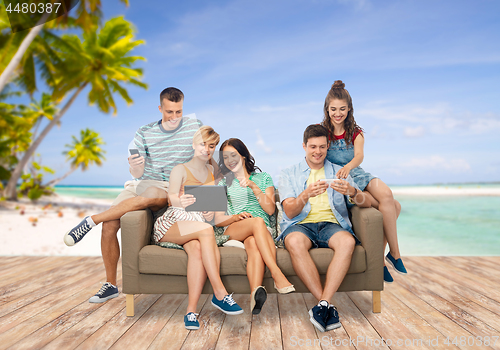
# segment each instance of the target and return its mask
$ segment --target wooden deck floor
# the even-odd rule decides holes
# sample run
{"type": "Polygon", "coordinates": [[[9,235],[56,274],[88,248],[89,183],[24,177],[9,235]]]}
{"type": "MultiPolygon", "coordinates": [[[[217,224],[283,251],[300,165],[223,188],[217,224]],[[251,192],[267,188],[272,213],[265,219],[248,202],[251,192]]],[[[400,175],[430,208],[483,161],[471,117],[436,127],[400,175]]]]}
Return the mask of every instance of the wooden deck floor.
{"type": "Polygon", "coordinates": [[[311,294],[270,295],[261,314],[253,317],[249,311],[249,295],[235,295],[235,300],[246,310],[242,316],[227,316],[210,305],[210,295],[203,295],[199,303],[201,329],[187,332],[182,323],[187,304],[187,295],[136,295],[134,317],[125,317],[125,295],[103,304],[91,304],[87,301],[100,287],[99,282],[105,279],[101,259],[96,257],[0,257],[0,349],[232,349],[439,349],[500,349],[500,257],[408,257],[404,259],[409,272],[407,276],[395,276],[395,283],[388,285],[382,295],[382,312],[378,314],[371,313],[371,292],[336,293],[335,300],[343,327],[327,333],[318,333],[309,321],[308,310],[316,303],[311,294]]]}

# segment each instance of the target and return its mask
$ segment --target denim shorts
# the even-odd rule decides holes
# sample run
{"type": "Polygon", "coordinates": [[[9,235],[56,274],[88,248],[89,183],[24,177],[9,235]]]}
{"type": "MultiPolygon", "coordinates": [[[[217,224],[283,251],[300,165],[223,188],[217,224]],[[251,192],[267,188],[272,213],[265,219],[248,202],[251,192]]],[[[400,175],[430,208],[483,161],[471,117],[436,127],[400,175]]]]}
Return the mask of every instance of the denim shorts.
{"type": "MultiPolygon", "coordinates": [[[[313,248],[329,248],[328,243],[331,237],[336,233],[340,231],[344,231],[348,232],[337,223],[327,222],[321,222],[317,223],[313,223],[295,224],[287,228],[283,233],[283,243],[287,235],[293,232],[300,232],[310,239],[313,245],[312,249],[313,248]]],[[[356,241],[356,237],[354,236],[354,237],[356,241]]],[[[285,246],[286,249],[286,243],[285,246]]]]}

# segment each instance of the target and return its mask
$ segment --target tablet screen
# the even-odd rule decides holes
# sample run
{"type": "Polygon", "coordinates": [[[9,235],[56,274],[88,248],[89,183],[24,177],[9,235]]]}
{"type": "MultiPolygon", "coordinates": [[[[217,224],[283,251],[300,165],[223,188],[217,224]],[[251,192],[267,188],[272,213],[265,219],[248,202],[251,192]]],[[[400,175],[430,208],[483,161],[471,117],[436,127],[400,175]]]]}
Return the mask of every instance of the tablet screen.
{"type": "Polygon", "coordinates": [[[184,193],[193,195],[196,199],[195,203],[185,208],[186,211],[220,211],[227,212],[227,186],[201,185],[203,186],[184,186],[184,193]]]}

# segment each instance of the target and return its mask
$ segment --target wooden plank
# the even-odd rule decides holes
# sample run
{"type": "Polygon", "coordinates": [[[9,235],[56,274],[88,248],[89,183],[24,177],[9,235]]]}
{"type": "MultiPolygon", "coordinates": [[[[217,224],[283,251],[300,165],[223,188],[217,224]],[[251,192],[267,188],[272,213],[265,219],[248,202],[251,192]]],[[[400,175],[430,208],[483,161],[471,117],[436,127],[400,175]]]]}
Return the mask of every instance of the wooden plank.
{"type": "MultiPolygon", "coordinates": [[[[343,327],[341,327],[336,329],[323,333],[315,328],[316,335],[320,341],[321,348],[324,350],[334,349],[337,350],[344,350],[351,349],[349,336],[343,327]]],[[[314,296],[310,293],[302,293],[303,297],[306,304],[306,308],[309,310],[315,306],[318,302],[314,296]]],[[[336,305],[338,304],[334,296],[333,304],[336,305]]]]}
{"type": "MultiPolygon", "coordinates": [[[[500,317],[500,302],[490,298],[488,293],[484,291],[479,292],[469,287],[461,281],[454,280],[448,276],[445,276],[446,270],[442,270],[442,275],[435,273],[435,268],[430,268],[429,266],[419,265],[418,268],[418,272],[430,279],[442,285],[446,288],[478,304],[496,314],[500,317]]],[[[476,260],[474,258],[468,260],[476,260]]]]}
{"type": "Polygon", "coordinates": [[[439,260],[444,261],[448,264],[454,266],[471,273],[475,275],[478,275],[488,280],[494,279],[499,281],[500,277],[500,272],[498,266],[489,266],[489,264],[482,263],[481,261],[472,257],[466,260],[458,257],[437,257],[439,260]]]}
{"type": "MultiPolygon", "coordinates": [[[[189,333],[181,349],[185,350],[200,349],[214,349],[216,345],[226,315],[211,304],[212,295],[209,295],[199,315],[200,329],[189,333]]],[[[227,317],[238,317],[241,315],[235,315],[231,316],[227,315],[227,317]]]]}
{"type": "Polygon", "coordinates": [[[250,308],[249,294],[234,294],[233,297],[236,302],[244,311],[244,313],[236,316],[227,316],[224,321],[216,346],[216,350],[248,350],[250,341],[250,334],[252,318],[252,314],[250,308]]]}
{"type": "Polygon", "coordinates": [[[38,277],[46,271],[56,267],[61,266],[66,262],[68,264],[73,264],[78,261],[82,261],[86,258],[80,257],[47,257],[47,259],[40,262],[34,265],[29,264],[30,259],[27,259],[26,262],[6,272],[2,277],[0,281],[0,288],[4,289],[10,284],[22,280],[29,280],[29,278],[38,277]]]}
{"type": "Polygon", "coordinates": [[[281,322],[283,345],[283,349],[321,349],[319,340],[316,334],[315,328],[310,321],[307,307],[304,299],[301,293],[291,293],[293,294],[278,295],[278,304],[281,322]]]}
{"type": "Polygon", "coordinates": [[[154,294],[150,295],[142,294],[135,297],[136,314],[132,317],[127,317],[124,311],[118,313],[77,347],[77,349],[87,349],[91,350],[98,349],[108,349],[136,322],[140,319],[145,312],[160,298],[161,294],[154,294]]]}
{"type": "Polygon", "coordinates": [[[249,350],[283,350],[281,331],[281,325],[278,307],[278,293],[270,293],[259,315],[253,315],[252,320],[249,350]]]}
{"type": "Polygon", "coordinates": [[[389,349],[382,341],[381,337],[357,307],[347,295],[345,292],[337,292],[335,295],[336,305],[339,312],[339,316],[341,323],[349,337],[352,341],[356,349],[370,350],[375,349],[389,349]]]}
{"type": "Polygon", "coordinates": [[[172,316],[182,302],[187,296],[183,294],[165,294],[160,297],[143,315],[140,319],[131,326],[110,349],[124,349],[131,348],[131,344],[133,344],[133,349],[147,349],[151,344],[155,338],[172,316]]]}
{"type": "MultiPolygon", "coordinates": [[[[415,312],[430,325],[436,329],[443,336],[437,339],[438,344],[444,344],[444,342],[447,337],[454,338],[455,336],[459,338],[464,337],[464,339],[468,339],[472,334],[451,320],[433,307],[405,288],[398,283],[394,283],[387,286],[386,284],[384,291],[384,298],[390,296],[398,299],[402,303],[415,312]]],[[[475,349],[485,349],[485,347],[473,344],[472,346],[466,346],[458,347],[464,350],[475,349]]],[[[432,339],[432,344],[436,343],[435,338],[432,339]]]]}
{"type": "MultiPolygon", "coordinates": [[[[152,342],[148,350],[159,350],[164,349],[168,346],[168,350],[177,350],[181,348],[190,332],[198,332],[199,330],[190,331],[185,328],[183,319],[188,305],[188,299],[187,295],[184,295],[184,299],[167,323],[152,342]]],[[[197,310],[201,310],[208,299],[209,295],[205,294],[202,294],[197,305],[197,310]]],[[[200,328],[205,327],[205,323],[199,318],[200,328]]]]}
{"type": "MultiPolygon", "coordinates": [[[[399,283],[407,289],[412,291],[413,293],[446,316],[451,320],[470,332],[474,336],[481,337],[495,335],[499,333],[491,327],[462,309],[438,295],[434,293],[434,289],[440,287],[438,284],[431,281],[426,281],[426,284],[422,283],[422,279],[418,277],[417,269],[412,269],[411,273],[404,277],[397,278],[398,283],[399,283]]],[[[500,342],[497,346],[492,348],[500,349],[500,342]]]]}
{"type": "MultiPolygon", "coordinates": [[[[427,284],[433,281],[432,292],[465,311],[472,316],[483,322],[496,331],[495,333],[500,333],[500,317],[496,314],[460,294],[450,290],[450,286],[457,285],[446,279],[436,277],[430,274],[421,274],[422,269],[418,270],[415,269],[411,278],[423,280],[427,279],[427,284]]],[[[413,262],[409,262],[408,266],[413,267],[413,262]]]]}
{"type": "MultiPolygon", "coordinates": [[[[2,310],[4,305],[28,294],[33,294],[34,290],[40,292],[39,297],[46,295],[49,289],[54,289],[55,286],[63,284],[67,278],[77,275],[86,274],[90,270],[95,270],[98,265],[97,262],[93,262],[90,260],[83,260],[74,265],[68,264],[59,265],[45,272],[37,277],[32,277],[20,280],[3,287],[0,291],[2,294],[0,306],[2,310]]],[[[1,312],[0,315],[4,315],[1,312]]]]}
{"type": "Polygon", "coordinates": [[[62,334],[47,344],[43,349],[46,350],[73,349],[75,348],[83,342],[101,327],[107,323],[111,318],[116,317],[117,313],[122,313],[124,308],[124,301],[125,297],[123,293],[119,297],[112,299],[101,305],[98,309],[62,334]]]}
{"type": "MultiPolygon", "coordinates": [[[[472,278],[474,275],[468,277],[467,272],[448,264],[437,261],[429,260],[432,258],[426,258],[423,264],[422,260],[411,258],[412,259],[407,258],[408,262],[413,262],[417,266],[424,265],[431,269],[433,273],[441,276],[455,282],[459,285],[465,285],[479,293],[487,295],[490,299],[500,302],[500,293],[499,286],[493,287],[487,286],[476,281],[476,279],[472,278]]],[[[397,276],[395,277],[399,278],[401,277],[397,276]]]]}
{"type": "MultiPolygon", "coordinates": [[[[93,285],[90,287],[82,290],[78,293],[69,298],[61,299],[59,303],[47,309],[43,310],[35,316],[24,321],[12,328],[0,334],[0,343],[3,346],[8,347],[20,341],[24,338],[56,319],[75,307],[75,306],[85,302],[90,305],[87,301],[90,294],[95,290],[95,286],[93,285]]],[[[99,304],[91,304],[91,306],[97,305],[99,304]]]]}
{"type": "MultiPolygon", "coordinates": [[[[390,295],[384,295],[383,306],[383,311],[380,313],[371,313],[370,292],[349,292],[348,295],[371,324],[389,347],[399,347],[404,346],[405,349],[433,349],[438,348],[443,344],[432,345],[431,339],[437,338],[442,335],[399,300],[390,295]]],[[[457,349],[453,345],[450,349],[457,349]]]]}

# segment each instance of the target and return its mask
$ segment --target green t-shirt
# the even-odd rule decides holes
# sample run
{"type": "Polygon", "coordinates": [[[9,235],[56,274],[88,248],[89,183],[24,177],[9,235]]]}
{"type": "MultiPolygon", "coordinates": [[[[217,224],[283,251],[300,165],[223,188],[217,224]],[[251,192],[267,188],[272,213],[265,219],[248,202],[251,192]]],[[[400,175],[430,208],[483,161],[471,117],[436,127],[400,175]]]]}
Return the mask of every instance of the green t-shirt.
{"type": "MultiPolygon", "coordinates": [[[[228,202],[228,215],[239,214],[243,212],[247,212],[251,214],[255,217],[259,217],[263,218],[267,226],[270,226],[270,217],[262,208],[252,190],[250,187],[244,187],[240,186],[239,180],[235,178],[232,182],[231,186],[229,186],[227,190],[228,202]]],[[[250,180],[254,182],[264,194],[268,187],[274,187],[272,178],[267,172],[262,172],[260,173],[252,173],[250,176],[250,180]]],[[[219,183],[219,185],[227,185],[225,177],[219,183]]]]}

